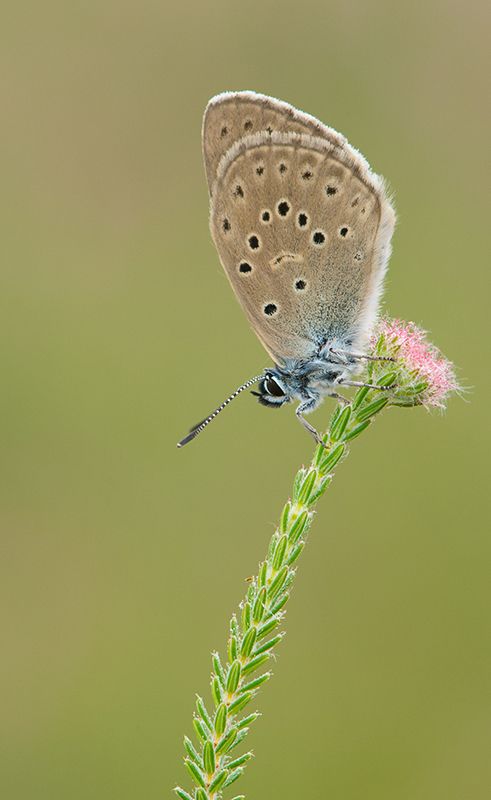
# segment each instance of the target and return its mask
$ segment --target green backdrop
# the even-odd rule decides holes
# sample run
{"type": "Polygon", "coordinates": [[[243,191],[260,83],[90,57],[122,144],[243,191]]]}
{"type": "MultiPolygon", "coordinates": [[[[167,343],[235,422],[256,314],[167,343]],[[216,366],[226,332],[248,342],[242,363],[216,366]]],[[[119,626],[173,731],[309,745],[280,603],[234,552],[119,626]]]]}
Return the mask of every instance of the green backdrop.
{"type": "MultiPolygon", "coordinates": [[[[175,441],[239,383],[269,363],[234,299],[209,238],[206,188],[200,153],[200,119],[209,96],[226,89],[255,89],[290,101],[346,134],[392,185],[399,217],[384,304],[387,312],[421,323],[459,368],[460,379],[471,388],[466,400],[453,399],[445,417],[420,410],[387,413],[354,448],[321,505],[298,575],[273,680],[257,702],[263,714],[249,740],[257,756],[236,790],[258,800],[308,798],[347,800],[479,800],[488,796],[490,687],[488,478],[489,454],[489,366],[482,352],[489,339],[489,268],[483,243],[489,228],[485,168],[490,133],[485,109],[486,29],[489,19],[486,3],[350,1],[168,3],[164,0],[45,1],[8,4],[0,26],[1,383],[1,635],[0,794],[8,800],[51,800],[163,798],[187,777],[181,764],[183,733],[190,733],[195,690],[207,695],[211,648],[224,648],[227,622],[263,554],[298,465],[310,458],[311,443],[288,408],[273,415],[245,395],[191,447],[177,452],[175,441]]],[[[330,413],[327,401],[312,419],[321,428],[330,413]]]]}

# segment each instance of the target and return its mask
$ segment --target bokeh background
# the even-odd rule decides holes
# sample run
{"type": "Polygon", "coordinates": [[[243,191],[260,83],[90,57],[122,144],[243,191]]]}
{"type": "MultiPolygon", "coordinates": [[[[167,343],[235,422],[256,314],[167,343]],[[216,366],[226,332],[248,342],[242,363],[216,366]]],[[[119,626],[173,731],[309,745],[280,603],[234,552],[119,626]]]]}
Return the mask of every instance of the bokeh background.
{"type": "MultiPolygon", "coordinates": [[[[421,323],[459,367],[461,380],[472,389],[465,400],[453,399],[445,417],[420,410],[386,413],[369,435],[358,441],[322,503],[300,569],[274,677],[257,702],[263,715],[249,739],[257,757],[236,789],[251,798],[338,798],[344,800],[479,800],[490,795],[489,480],[489,365],[483,354],[489,338],[489,263],[486,257],[489,127],[485,106],[489,15],[484,2],[328,0],[274,3],[50,0],[40,3],[25,1],[3,8],[0,29],[1,385],[1,604],[0,795],[11,800],[164,798],[177,782],[188,784],[181,762],[183,733],[190,733],[195,690],[207,696],[211,648],[224,648],[227,622],[263,554],[296,468],[310,457],[311,443],[288,408],[273,415],[245,395],[194,445],[179,453],[174,443],[236,385],[269,363],[233,297],[209,237],[207,197],[200,152],[200,119],[209,96],[226,89],[254,89],[286,99],[345,133],[393,186],[399,218],[385,299],[386,311],[421,323]]],[[[328,419],[328,403],[313,418],[319,428],[328,419]]]]}

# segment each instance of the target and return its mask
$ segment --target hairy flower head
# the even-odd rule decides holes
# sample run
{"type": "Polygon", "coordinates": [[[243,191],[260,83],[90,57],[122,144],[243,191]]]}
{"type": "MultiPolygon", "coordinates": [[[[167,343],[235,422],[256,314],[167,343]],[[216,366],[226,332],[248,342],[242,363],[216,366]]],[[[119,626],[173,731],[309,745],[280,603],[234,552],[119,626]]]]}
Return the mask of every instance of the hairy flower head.
{"type": "Polygon", "coordinates": [[[427,407],[444,408],[449,394],[459,388],[453,364],[432,344],[428,341],[426,332],[411,322],[406,322],[396,319],[382,319],[377,328],[373,341],[376,352],[394,358],[397,365],[397,388],[390,402],[396,405],[423,405],[427,407]]]}

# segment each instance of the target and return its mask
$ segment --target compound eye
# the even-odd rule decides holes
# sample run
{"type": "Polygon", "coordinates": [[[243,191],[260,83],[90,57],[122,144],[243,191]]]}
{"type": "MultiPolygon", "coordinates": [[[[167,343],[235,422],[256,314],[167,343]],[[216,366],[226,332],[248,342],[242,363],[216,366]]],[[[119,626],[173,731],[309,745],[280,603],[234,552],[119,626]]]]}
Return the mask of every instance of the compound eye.
{"type": "Polygon", "coordinates": [[[265,388],[267,393],[275,397],[282,397],[286,395],[283,390],[277,382],[270,376],[267,376],[265,383],[265,388]]]}

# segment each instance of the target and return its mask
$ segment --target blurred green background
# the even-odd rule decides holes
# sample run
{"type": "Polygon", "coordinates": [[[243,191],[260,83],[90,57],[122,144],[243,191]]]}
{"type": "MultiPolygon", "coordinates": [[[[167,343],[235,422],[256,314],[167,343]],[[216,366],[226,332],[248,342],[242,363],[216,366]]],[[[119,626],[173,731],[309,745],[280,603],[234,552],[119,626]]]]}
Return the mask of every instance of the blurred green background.
{"type": "MultiPolygon", "coordinates": [[[[384,309],[430,328],[434,341],[459,365],[461,381],[473,388],[466,401],[452,399],[447,415],[402,410],[385,414],[370,434],[357,442],[321,505],[294,592],[274,679],[258,701],[263,715],[249,739],[257,757],[236,789],[251,798],[334,798],[341,800],[477,800],[489,796],[490,691],[488,477],[489,367],[481,351],[489,336],[489,271],[484,242],[489,228],[484,171],[490,133],[485,104],[487,10],[485,2],[273,2],[48,1],[14,3],[3,9],[0,28],[1,182],[1,602],[0,795],[11,800],[165,798],[177,782],[188,785],[181,762],[183,733],[190,733],[195,690],[207,695],[211,648],[224,648],[227,623],[262,555],[298,465],[310,458],[311,443],[288,409],[272,414],[244,395],[196,444],[179,453],[174,443],[235,386],[269,363],[231,293],[207,231],[208,204],[200,150],[201,115],[209,96],[226,89],[255,89],[290,101],[346,134],[393,186],[399,216],[384,309]]],[[[312,418],[320,428],[329,416],[328,402],[312,418]]]]}

